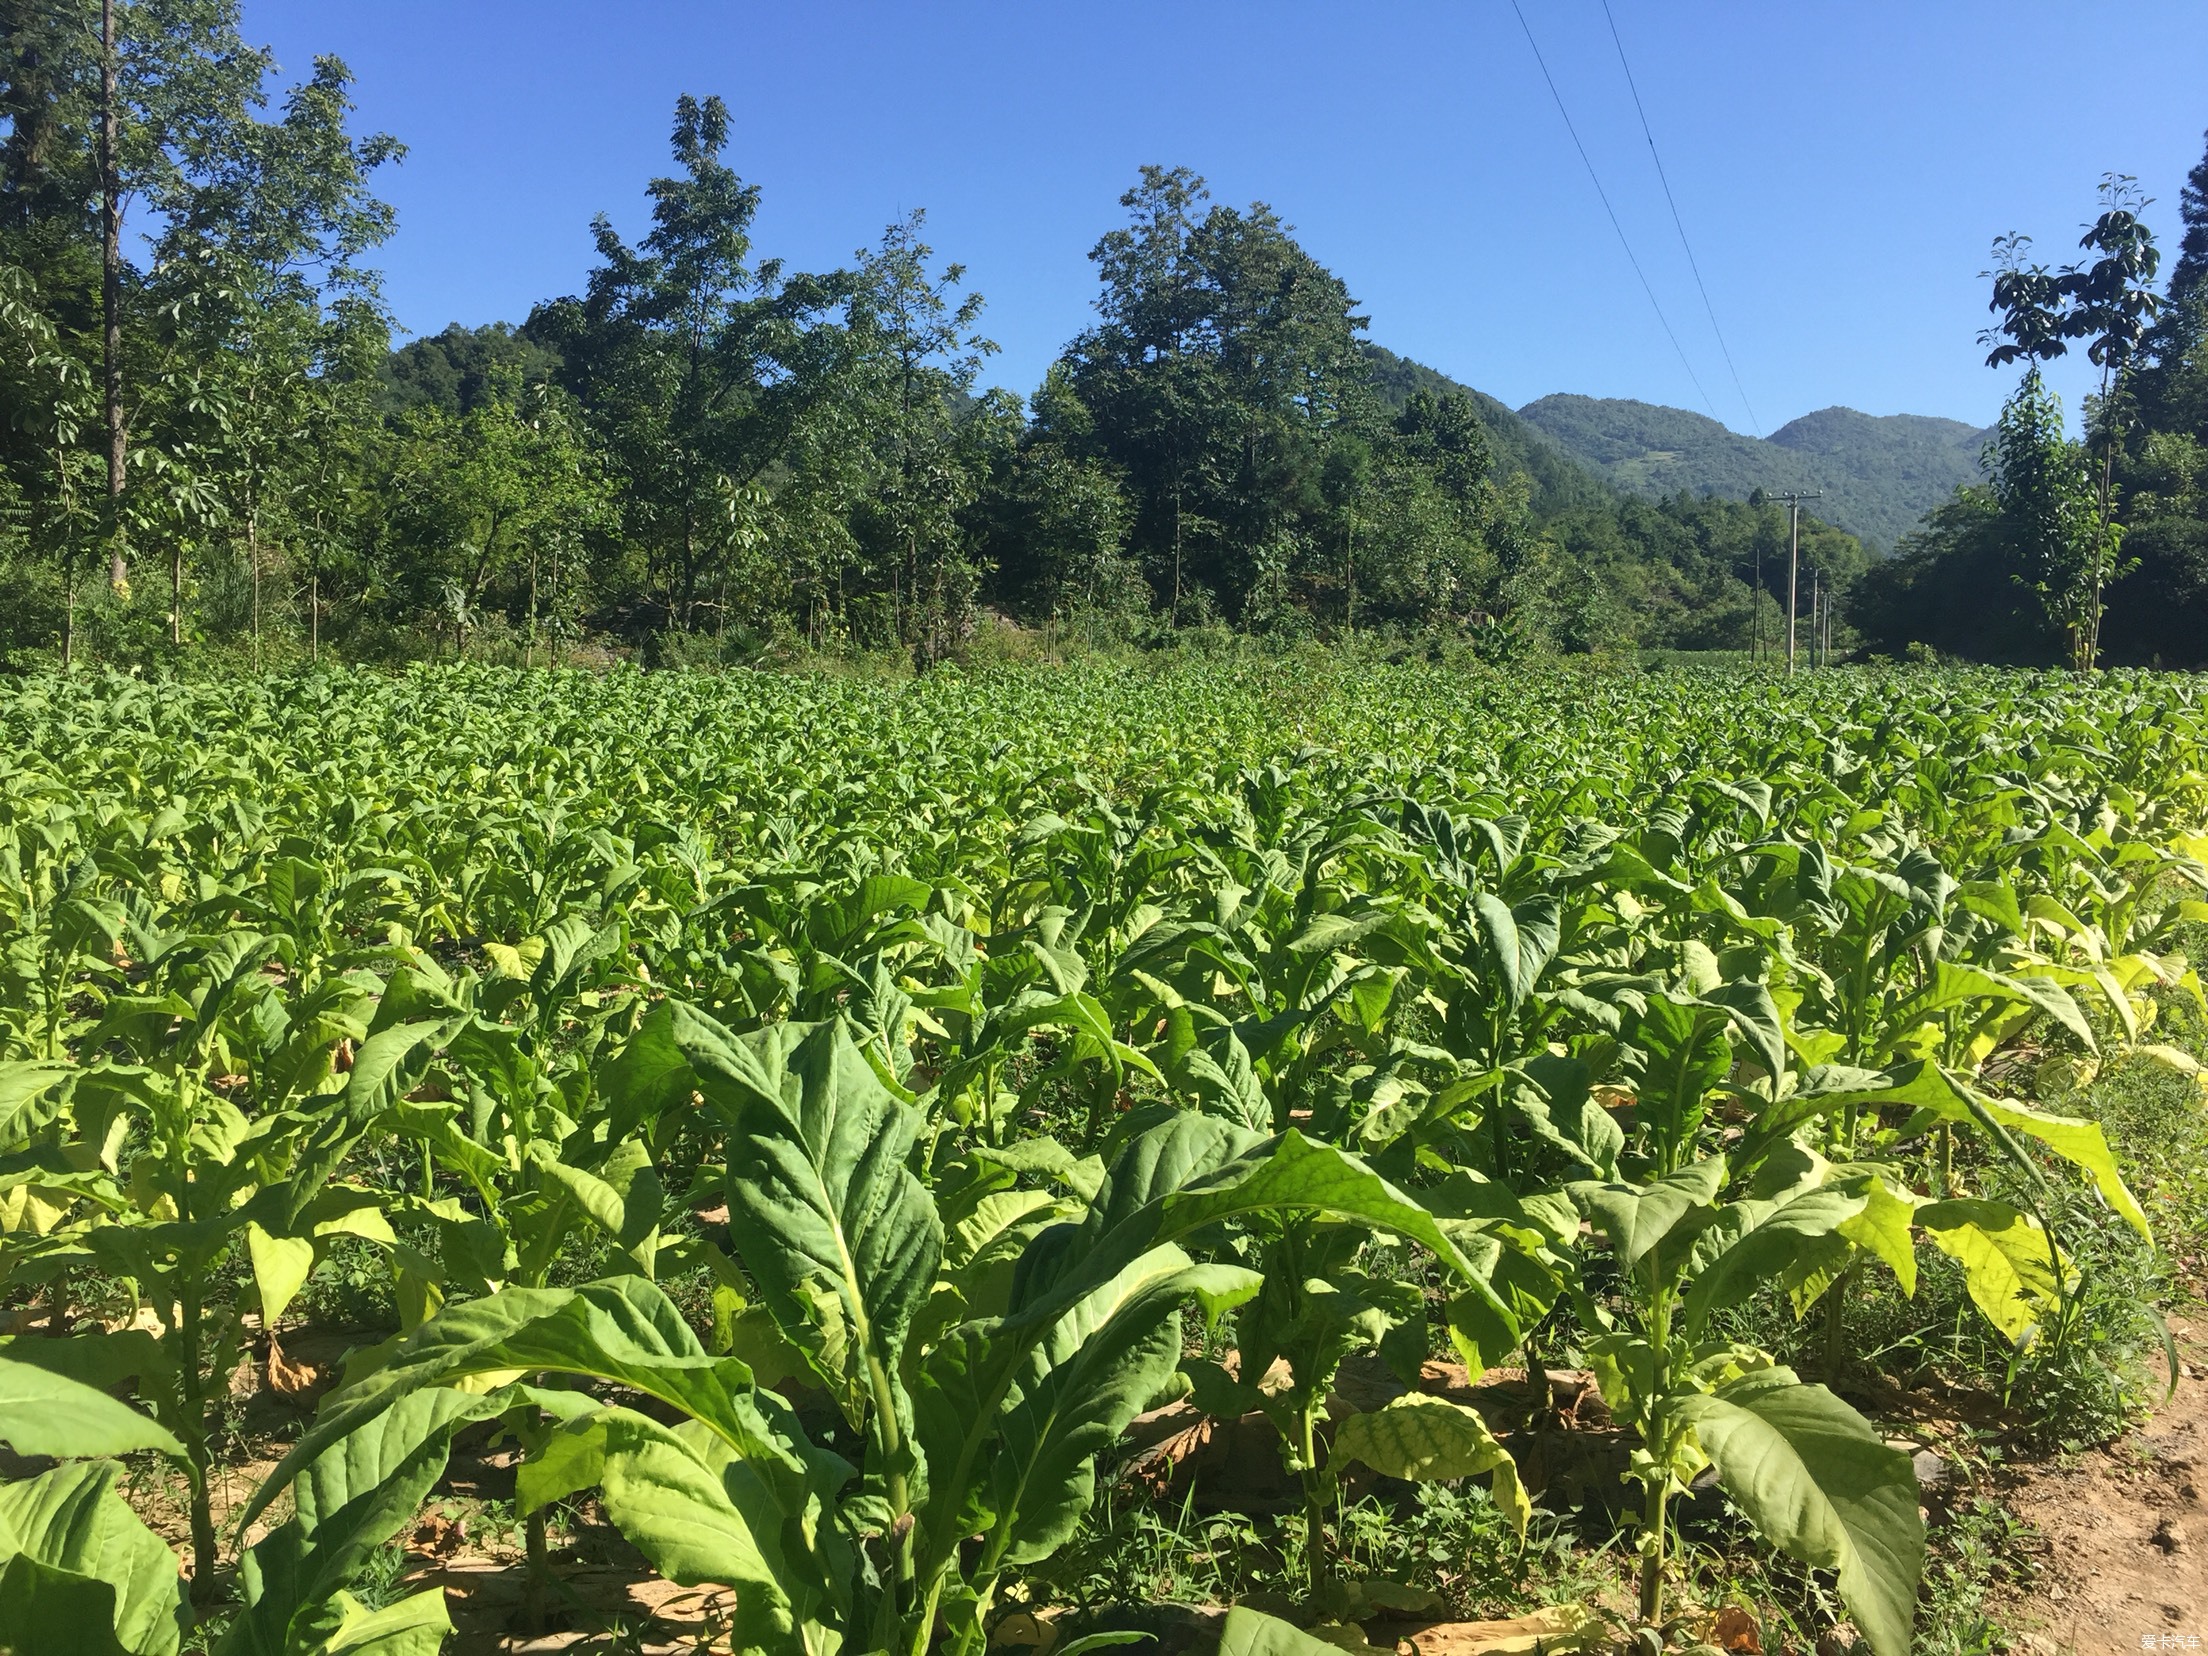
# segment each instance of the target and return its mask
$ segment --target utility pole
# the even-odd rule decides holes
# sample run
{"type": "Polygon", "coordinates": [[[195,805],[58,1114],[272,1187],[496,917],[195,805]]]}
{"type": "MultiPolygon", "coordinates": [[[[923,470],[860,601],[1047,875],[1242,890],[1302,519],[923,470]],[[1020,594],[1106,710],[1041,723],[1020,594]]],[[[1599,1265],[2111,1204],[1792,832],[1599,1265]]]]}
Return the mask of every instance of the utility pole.
{"type": "Polygon", "coordinates": [[[1761,579],[1761,545],[1760,529],[1754,542],[1754,578],[1751,597],[1751,619],[1752,623],[1751,662],[1760,662],[1762,654],[1760,601],[1763,594],[1761,579]]]}
{"type": "Polygon", "coordinates": [[[1795,670],[1797,647],[1798,577],[1799,549],[1799,522],[1801,503],[1806,500],[1821,499],[1822,490],[1813,492],[1785,491],[1767,497],[1787,506],[1790,516],[1790,543],[1787,612],[1787,673],[1790,678],[1795,670]]]}

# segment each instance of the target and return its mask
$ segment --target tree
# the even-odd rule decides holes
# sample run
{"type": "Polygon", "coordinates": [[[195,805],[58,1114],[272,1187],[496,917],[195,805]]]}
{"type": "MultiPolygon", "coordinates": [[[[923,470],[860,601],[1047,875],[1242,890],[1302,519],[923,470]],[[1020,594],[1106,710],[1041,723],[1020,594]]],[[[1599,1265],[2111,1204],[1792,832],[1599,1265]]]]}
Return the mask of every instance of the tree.
{"type": "Polygon", "coordinates": [[[925,215],[917,210],[887,227],[877,248],[859,252],[848,317],[851,371],[859,404],[857,414],[876,457],[878,479],[865,512],[886,555],[898,641],[914,647],[923,664],[939,657],[968,629],[975,574],[963,555],[960,518],[975,497],[981,480],[972,448],[961,441],[976,374],[996,345],[973,331],[985,303],[979,293],[955,294],[965,272],[957,263],[932,272],[933,249],[920,239],[925,215]]]}
{"type": "Polygon", "coordinates": [[[401,153],[394,140],[348,134],[350,74],[335,58],[318,59],[310,80],[288,92],[276,120],[262,118],[273,60],[241,39],[235,0],[13,0],[5,5],[0,104],[13,121],[0,154],[0,257],[21,263],[56,337],[97,375],[101,401],[96,450],[106,472],[97,527],[117,593],[128,596],[128,547],[136,535],[170,546],[170,641],[181,643],[184,548],[210,543],[218,520],[244,525],[251,542],[269,482],[266,457],[283,453],[293,398],[266,396],[275,382],[300,383],[302,353],[287,343],[316,333],[324,303],[375,304],[375,278],[357,260],[390,232],[392,212],[368,190],[369,174],[401,153]],[[142,207],[153,250],[143,269],[124,258],[125,213],[142,207]]]}
{"type": "Polygon", "coordinates": [[[778,260],[752,264],[750,232],[761,194],[724,163],[729,117],[721,99],[684,96],[677,101],[672,146],[679,173],[650,181],[653,230],[633,249],[601,214],[592,226],[600,261],[583,295],[538,307],[527,330],[561,355],[563,383],[576,395],[609,454],[621,484],[624,532],[646,551],[648,574],[663,623],[693,631],[724,539],[714,531],[714,502],[727,489],[761,485],[791,450],[798,425],[828,397],[846,357],[847,341],[825,317],[842,293],[840,281],[785,274],[778,260]]]}
{"type": "Polygon", "coordinates": [[[14,413],[10,422],[15,439],[0,456],[7,500],[21,511],[23,540],[35,558],[58,566],[62,583],[61,654],[64,669],[74,664],[77,548],[83,539],[93,494],[93,457],[82,442],[97,417],[91,373],[66,346],[50,318],[39,308],[31,279],[18,268],[0,266],[0,400],[14,413]]]}
{"type": "Polygon", "coordinates": [[[2047,618],[2067,636],[2075,670],[2090,671],[2097,657],[2099,617],[2108,542],[2095,512],[2090,480],[2081,448],[2065,436],[2060,400],[2047,388],[2035,364],[2002,410],[1991,450],[1994,495],[2000,531],[2015,563],[2014,574],[2036,594],[2047,618]]]}
{"type": "Polygon", "coordinates": [[[505,589],[509,610],[520,610],[530,659],[535,655],[545,568],[570,551],[569,538],[596,525],[609,508],[605,486],[570,399],[554,386],[523,387],[509,369],[494,377],[493,395],[463,416],[426,405],[401,419],[390,532],[403,586],[418,612],[439,613],[451,629],[453,653],[459,657],[494,590],[505,589]]]}
{"type": "Polygon", "coordinates": [[[994,571],[998,599],[1029,619],[1064,621],[1092,632],[1099,623],[1115,630],[1148,615],[1152,592],[1138,564],[1126,554],[1131,515],[1128,501],[1110,466],[1092,453],[1093,419],[1074,391],[1063,364],[1053,364],[1036,394],[1018,442],[1002,453],[973,510],[982,558],[994,571]]]}
{"type": "Polygon", "coordinates": [[[1992,304],[2002,321],[1980,338],[1989,345],[1988,366],[2027,362],[2027,377],[2002,414],[1998,475],[2016,477],[2015,486],[2001,485],[2005,521],[2022,537],[2018,549],[2036,591],[2070,637],[2073,665],[2083,673],[2097,665],[2106,586],[2124,573],[2113,480],[2129,372],[2161,303],[2150,287],[2160,256],[2139,214],[2148,203],[2129,176],[2110,173],[2100,187],[2102,210],[2078,244],[2099,257],[2054,271],[2028,259],[2030,238],[2013,234],[1996,241],[1992,304]],[[2072,340],[2085,340],[2090,360],[2102,370],[2101,390],[2089,421],[2102,445],[2095,513],[2089,534],[2073,523],[2068,480],[2072,462],[2061,445],[2059,403],[2051,435],[2044,425],[2052,399],[2041,381],[2037,365],[2064,354],[2072,340]]]}
{"type": "Polygon", "coordinates": [[[1269,207],[1199,209],[1209,196],[1201,179],[1186,169],[1150,166],[1121,201],[1132,222],[1103,236],[1090,254],[1100,276],[1099,323],[1070,343],[1062,359],[1066,381],[1093,421],[1082,452],[1107,462],[1123,480],[1133,509],[1132,545],[1176,619],[1196,588],[1218,594],[1238,611],[1276,600],[1302,549],[1324,544],[1327,507],[1319,479],[1332,435],[1377,427],[1377,408],[1356,336],[1365,323],[1343,285],[1306,253],[1269,207]]]}

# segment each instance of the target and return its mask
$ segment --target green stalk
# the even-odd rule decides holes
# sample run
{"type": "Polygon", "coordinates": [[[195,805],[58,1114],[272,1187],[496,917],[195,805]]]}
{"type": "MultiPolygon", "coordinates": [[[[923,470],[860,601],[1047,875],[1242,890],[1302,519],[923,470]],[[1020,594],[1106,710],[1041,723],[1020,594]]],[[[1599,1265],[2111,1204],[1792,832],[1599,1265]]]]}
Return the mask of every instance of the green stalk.
{"type": "Polygon", "coordinates": [[[1856,1260],[1852,1257],[1826,1294],[1824,1328],[1824,1368],[1828,1378],[1834,1378],[1842,1374],[1846,1358],[1845,1333],[1845,1302],[1847,1292],[1856,1268],[1856,1260]]]}
{"type": "MultiPolygon", "coordinates": [[[[1492,1154],[1496,1181],[1505,1183],[1509,1182],[1509,1133],[1503,1101],[1503,1084],[1499,1079],[1494,1089],[1494,1104],[1491,1128],[1492,1154]]],[[[1490,1067],[1499,1068],[1501,1063],[1504,1015],[1499,1008],[1491,1018],[1489,1056],[1490,1067]]]]}
{"type": "Polygon", "coordinates": [[[202,1315],[198,1271],[179,1260],[178,1277],[179,1398],[183,1440],[186,1448],[190,1530],[193,1559],[190,1601],[202,1609],[212,1601],[219,1562],[219,1547],[212,1519],[204,1392],[201,1374],[202,1352],[202,1315]]]}
{"type": "Polygon", "coordinates": [[[1639,1598],[1640,1619],[1644,1625],[1653,1626],[1660,1624],[1663,1607],[1663,1571],[1665,1562],[1669,1474],[1660,1469],[1648,1484],[1644,1508],[1644,1528],[1649,1541],[1643,1554],[1639,1598]]]}
{"type": "Polygon", "coordinates": [[[531,1633],[545,1632],[548,1611],[547,1588],[551,1575],[549,1560],[547,1509],[540,1505],[527,1515],[525,1523],[526,1581],[525,1618],[531,1633]]]}
{"type": "Polygon", "coordinates": [[[915,1619],[908,1656],[926,1656],[938,1611],[943,1577],[939,1573],[930,1586],[919,1615],[915,1619]]]}
{"type": "Polygon", "coordinates": [[[1315,1602],[1331,1578],[1331,1561],[1325,1541],[1325,1516],[1328,1479],[1317,1465],[1315,1425],[1320,1404],[1307,1400],[1301,1409],[1301,1449],[1304,1463],[1301,1476],[1305,1497],[1307,1532],[1306,1536],[1307,1576],[1310,1591],[1315,1602]]]}
{"type": "Polygon", "coordinates": [[[1643,1444],[1652,1459],[1644,1507],[1644,1548],[1640,1587],[1640,1614],[1643,1624],[1653,1626],[1661,1621],[1663,1600],[1663,1571],[1667,1552],[1670,1469],[1670,1427],[1661,1410],[1670,1386],[1670,1356],[1671,1309],[1667,1293],[1658,1277],[1660,1247],[1646,1257],[1649,1288],[1649,1332],[1654,1383],[1643,1444]]]}

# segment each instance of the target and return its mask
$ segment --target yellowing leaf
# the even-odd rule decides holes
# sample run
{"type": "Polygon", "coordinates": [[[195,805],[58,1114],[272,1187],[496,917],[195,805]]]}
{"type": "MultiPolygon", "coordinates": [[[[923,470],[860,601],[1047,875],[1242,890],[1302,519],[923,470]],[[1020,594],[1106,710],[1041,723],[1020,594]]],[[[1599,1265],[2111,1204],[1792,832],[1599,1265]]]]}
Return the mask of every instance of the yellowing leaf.
{"type": "Polygon", "coordinates": [[[260,1299],[263,1327],[273,1328],[311,1273],[314,1263],[314,1243],[304,1238],[273,1236],[255,1221],[247,1224],[248,1251],[260,1299]]]}
{"type": "Polygon", "coordinates": [[[1496,1501],[1523,1535],[1532,1511],[1513,1461],[1474,1409],[1440,1398],[1414,1393],[1398,1398],[1380,1409],[1353,1415],[1336,1430],[1333,1458],[1359,1461],[1384,1475],[1416,1481],[1442,1481],[1490,1473],[1496,1501]]]}
{"type": "Polygon", "coordinates": [[[2020,1340],[2058,1300],[2057,1263],[2050,1241],[2034,1219],[2000,1203],[1978,1199],[1954,1199],[1919,1208],[1916,1219],[1936,1246],[1963,1265],[1971,1300],[2011,1342],[2020,1340]]]}

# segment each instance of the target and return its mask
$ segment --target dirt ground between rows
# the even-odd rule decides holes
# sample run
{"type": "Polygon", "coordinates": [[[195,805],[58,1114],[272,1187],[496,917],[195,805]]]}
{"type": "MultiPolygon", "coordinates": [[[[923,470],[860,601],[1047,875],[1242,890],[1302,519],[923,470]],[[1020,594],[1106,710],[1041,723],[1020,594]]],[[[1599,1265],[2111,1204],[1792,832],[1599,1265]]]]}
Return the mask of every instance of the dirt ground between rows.
{"type": "Polygon", "coordinates": [[[2197,1315],[2171,1324],[2185,1362],[2175,1395],[2140,1426],[2105,1449],[2030,1469],[2000,1495],[2005,1505],[2032,1525],[2046,1546],[2032,1589],[1997,1604],[1998,1613],[2032,1656],[2100,1656],[2114,1652],[2208,1651],[2208,1511],[2201,1492],[2208,1483],[2208,1320],[2197,1315]]]}

